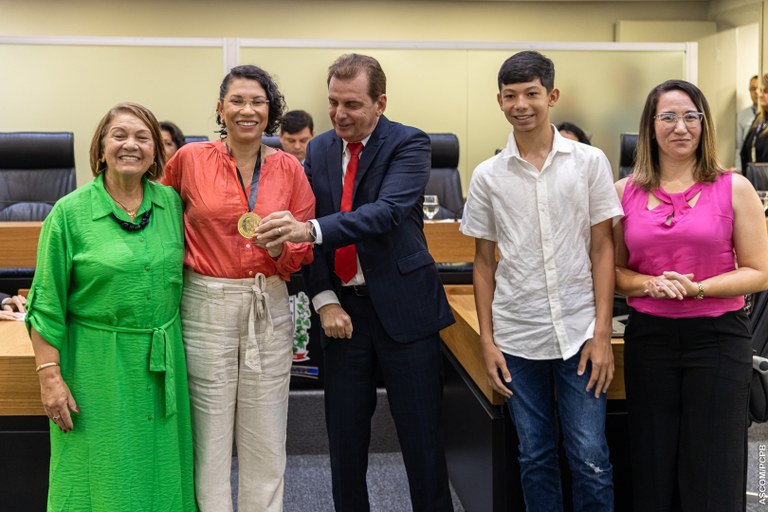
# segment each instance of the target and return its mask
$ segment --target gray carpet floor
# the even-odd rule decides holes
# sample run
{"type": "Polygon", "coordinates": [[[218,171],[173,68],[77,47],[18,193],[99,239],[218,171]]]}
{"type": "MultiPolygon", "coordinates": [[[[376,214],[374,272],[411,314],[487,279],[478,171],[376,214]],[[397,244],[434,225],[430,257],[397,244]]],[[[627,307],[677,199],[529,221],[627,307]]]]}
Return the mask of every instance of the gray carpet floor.
{"type": "MultiPolygon", "coordinates": [[[[296,394],[292,393],[288,426],[288,457],[285,482],[284,512],[333,512],[329,461],[322,409],[317,406],[317,391],[296,394]]],[[[397,442],[386,404],[386,395],[380,395],[378,407],[373,419],[373,435],[369,459],[368,486],[372,512],[411,512],[407,480],[401,455],[397,450],[397,442]]],[[[764,498],[761,503],[757,495],[761,488],[765,491],[768,478],[768,424],[754,424],[749,431],[747,491],[754,494],[748,497],[747,512],[768,512],[768,499],[764,498]]],[[[237,461],[234,457],[232,478],[233,496],[237,495],[237,461]]],[[[465,512],[455,493],[453,499],[456,512],[465,512]]]]}

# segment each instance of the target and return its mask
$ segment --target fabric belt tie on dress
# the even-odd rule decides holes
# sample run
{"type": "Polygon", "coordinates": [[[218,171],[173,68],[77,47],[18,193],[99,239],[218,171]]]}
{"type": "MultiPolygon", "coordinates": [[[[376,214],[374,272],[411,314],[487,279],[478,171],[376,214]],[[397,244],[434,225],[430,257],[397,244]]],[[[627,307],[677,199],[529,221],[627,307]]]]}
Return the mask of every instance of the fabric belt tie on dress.
{"type": "Polygon", "coordinates": [[[72,317],[73,321],[84,326],[111,332],[130,334],[151,334],[149,361],[149,370],[155,372],[164,372],[165,416],[169,417],[177,412],[177,405],[174,367],[172,363],[173,359],[173,344],[169,342],[166,329],[179,319],[178,309],[173,317],[160,327],[150,328],[135,328],[114,326],[77,317],[72,317]]]}
{"type": "Polygon", "coordinates": [[[266,290],[266,284],[267,280],[264,274],[258,273],[255,277],[255,281],[250,287],[252,294],[251,299],[251,303],[248,314],[247,325],[248,332],[247,337],[245,357],[245,364],[256,373],[260,374],[262,370],[259,343],[259,337],[261,337],[262,343],[267,343],[271,341],[273,337],[273,323],[269,306],[269,295],[266,290]],[[255,328],[257,320],[264,320],[264,329],[262,333],[257,333],[255,328]]]}

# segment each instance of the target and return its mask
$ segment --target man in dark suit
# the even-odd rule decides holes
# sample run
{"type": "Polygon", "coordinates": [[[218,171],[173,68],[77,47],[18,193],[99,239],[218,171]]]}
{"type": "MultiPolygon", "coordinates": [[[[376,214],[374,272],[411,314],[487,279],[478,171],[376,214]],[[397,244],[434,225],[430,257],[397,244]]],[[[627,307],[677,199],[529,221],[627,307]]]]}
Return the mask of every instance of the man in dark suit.
{"type": "Polygon", "coordinates": [[[422,131],[390,121],[383,114],[386,107],[386,78],[377,60],[367,56],[350,54],[341,56],[328,70],[329,112],[334,129],[315,137],[309,144],[305,167],[317,200],[316,219],[299,223],[287,212],[276,212],[263,220],[256,243],[315,242],[314,261],[305,271],[308,287],[324,331],[326,420],[329,437],[334,499],[337,511],[369,511],[366,477],[371,418],[376,404],[376,371],[381,370],[404,459],[414,511],[452,511],[440,422],[442,385],[439,330],[454,322],[433,259],[428,251],[423,230],[422,200],[430,169],[430,140],[422,131]]]}

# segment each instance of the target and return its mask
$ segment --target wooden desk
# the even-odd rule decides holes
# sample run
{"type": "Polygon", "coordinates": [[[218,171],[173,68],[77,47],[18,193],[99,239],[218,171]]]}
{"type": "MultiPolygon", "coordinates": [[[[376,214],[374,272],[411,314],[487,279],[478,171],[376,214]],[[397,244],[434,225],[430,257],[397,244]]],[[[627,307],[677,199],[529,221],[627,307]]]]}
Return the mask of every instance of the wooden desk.
{"type": "MultiPolygon", "coordinates": [[[[504,398],[492,389],[487,380],[479,339],[479,330],[472,285],[445,286],[449,302],[457,322],[440,332],[444,343],[460,363],[489,402],[494,405],[504,405],[504,398]]],[[[608,391],[608,399],[625,399],[623,358],[624,350],[623,339],[614,339],[612,344],[615,363],[614,378],[608,391]]]]}
{"type": "Polygon", "coordinates": [[[0,247],[2,247],[2,252],[0,252],[0,267],[5,268],[12,268],[16,267],[27,268],[32,268],[36,266],[36,257],[38,241],[42,222],[0,222],[0,247]]]}
{"type": "Polygon", "coordinates": [[[474,238],[463,235],[459,230],[460,222],[441,222],[425,221],[424,227],[424,231],[427,241],[429,251],[437,263],[473,262],[474,258],[475,246],[474,238]]]}
{"type": "Polygon", "coordinates": [[[0,416],[30,416],[45,415],[41,403],[39,382],[35,370],[35,361],[31,343],[23,322],[15,321],[0,321],[0,416]]]}

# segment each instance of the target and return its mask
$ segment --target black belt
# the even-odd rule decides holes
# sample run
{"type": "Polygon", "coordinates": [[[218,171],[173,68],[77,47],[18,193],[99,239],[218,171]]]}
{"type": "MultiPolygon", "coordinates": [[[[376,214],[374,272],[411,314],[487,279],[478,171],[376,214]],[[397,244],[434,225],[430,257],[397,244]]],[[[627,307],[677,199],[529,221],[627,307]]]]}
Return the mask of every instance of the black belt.
{"type": "Polygon", "coordinates": [[[370,296],[367,285],[352,285],[350,286],[342,286],[341,288],[342,292],[359,297],[368,297],[370,296]]]}

